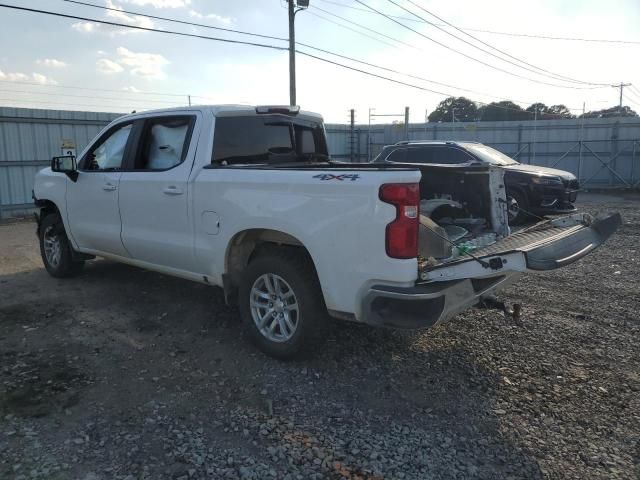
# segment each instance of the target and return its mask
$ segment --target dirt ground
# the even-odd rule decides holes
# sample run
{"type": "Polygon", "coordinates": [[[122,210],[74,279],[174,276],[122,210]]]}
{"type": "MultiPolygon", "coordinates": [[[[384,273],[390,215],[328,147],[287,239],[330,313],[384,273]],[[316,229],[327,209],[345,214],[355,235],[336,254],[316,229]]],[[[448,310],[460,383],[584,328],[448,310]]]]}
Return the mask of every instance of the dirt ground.
{"type": "Polygon", "coordinates": [[[0,225],[0,479],[54,479],[327,478],[462,478],[638,479],[640,470],[640,196],[584,195],[579,208],[593,212],[620,211],[625,223],[605,247],[572,266],[544,275],[531,275],[501,294],[502,299],[523,304],[522,324],[516,324],[498,311],[473,309],[430,331],[406,333],[335,322],[325,345],[316,355],[303,361],[280,362],[261,355],[243,336],[236,309],[225,306],[219,290],[102,260],[91,261],[79,277],[62,281],[51,277],[43,269],[32,222],[0,225]]]}

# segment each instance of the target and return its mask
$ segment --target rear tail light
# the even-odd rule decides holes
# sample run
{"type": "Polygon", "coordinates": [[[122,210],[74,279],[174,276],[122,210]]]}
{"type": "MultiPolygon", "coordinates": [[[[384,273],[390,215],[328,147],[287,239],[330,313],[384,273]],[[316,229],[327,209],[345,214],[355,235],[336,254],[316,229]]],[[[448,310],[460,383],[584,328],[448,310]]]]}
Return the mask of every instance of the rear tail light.
{"type": "Polygon", "coordinates": [[[420,196],[418,183],[385,184],[380,187],[379,196],[380,200],[396,207],[396,219],[386,226],[386,250],[388,257],[403,259],[415,258],[418,254],[419,204],[420,196]]]}

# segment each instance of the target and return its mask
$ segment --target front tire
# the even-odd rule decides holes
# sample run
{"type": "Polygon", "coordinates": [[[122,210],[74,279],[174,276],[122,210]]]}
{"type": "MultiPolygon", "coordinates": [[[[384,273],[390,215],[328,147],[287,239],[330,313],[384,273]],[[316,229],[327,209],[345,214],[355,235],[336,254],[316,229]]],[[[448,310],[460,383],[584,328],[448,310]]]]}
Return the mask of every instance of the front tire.
{"type": "Polygon", "coordinates": [[[61,217],[57,213],[48,215],[42,220],[39,230],[39,235],[41,256],[45,267],[48,273],[54,277],[61,278],[77,275],[82,269],[84,265],[84,260],[74,261],[72,248],[66,234],[61,217]]]}
{"type": "Polygon", "coordinates": [[[239,290],[239,302],[240,312],[247,331],[253,342],[266,354],[279,359],[289,359],[312,350],[321,338],[327,315],[316,273],[312,263],[307,257],[294,249],[286,247],[265,252],[250,262],[243,276],[239,290]]]}

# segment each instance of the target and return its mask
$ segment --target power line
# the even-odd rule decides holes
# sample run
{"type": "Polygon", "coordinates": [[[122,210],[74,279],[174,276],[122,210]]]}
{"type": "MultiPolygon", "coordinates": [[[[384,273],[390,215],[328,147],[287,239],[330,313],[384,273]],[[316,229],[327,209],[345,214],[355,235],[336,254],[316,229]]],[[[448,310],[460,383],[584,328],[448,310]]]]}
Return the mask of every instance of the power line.
{"type": "Polygon", "coordinates": [[[171,104],[174,105],[183,105],[183,102],[166,101],[162,100],[140,99],[126,99],[114,97],[107,97],[91,95],[78,95],[53,92],[34,92],[11,89],[0,89],[0,92],[5,93],[14,93],[34,95],[43,95],[57,97],[62,97],[85,98],[105,100],[125,100],[133,102],[149,104],[149,103],[153,103],[165,105],[171,104]]]}
{"type": "Polygon", "coordinates": [[[629,86],[628,91],[629,92],[630,92],[639,99],[640,99],[640,90],[632,84],[632,85],[629,86]]]}
{"type": "Polygon", "coordinates": [[[625,98],[629,99],[635,102],[640,102],[640,96],[637,96],[631,89],[627,89],[627,91],[625,94],[625,98]]]}
{"type": "Polygon", "coordinates": [[[532,82],[560,88],[581,89],[588,89],[601,88],[599,87],[582,87],[556,84],[534,79],[515,73],[485,62],[479,59],[458,50],[444,43],[434,39],[390,17],[386,14],[368,5],[360,0],[354,0],[357,2],[393,22],[411,31],[436,44],[478,63],[493,69],[507,74],[516,77],[532,82]]]}
{"type": "MultiPolygon", "coordinates": [[[[70,107],[94,107],[101,108],[120,109],[124,112],[132,110],[132,105],[127,106],[117,105],[105,105],[85,103],[54,102],[46,100],[41,101],[39,100],[31,100],[23,99],[19,100],[6,98],[0,98],[0,102],[21,103],[19,104],[30,103],[39,105],[43,104],[52,105],[60,105],[70,107]]],[[[13,108],[19,108],[18,106],[13,108]]]]}
{"type": "MultiPolygon", "coordinates": [[[[449,97],[454,96],[449,93],[438,91],[387,77],[363,70],[340,63],[298,50],[296,50],[297,53],[324,62],[338,66],[370,76],[396,83],[412,88],[449,97]]],[[[526,114],[534,115],[534,112],[529,112],[523,109],[517,109],[495,104],[496,103],[490,104],[483,102],[475,101],[474,103],[485,106],[490,106],[504,110],[515,111],[526,114]]],[[[572,111],[576,109],[568,109],[572,111]]]]}
{"type": "Polygon", "coordinates": [[[622,97],[627,103],[633,105],[637,107],[640,107],[640,103],[635,101],[628,97],[628,92],[624,94],[623,93],[622,97]]]}
{"type": "Polygon", "coordinates": [[[337,18],[366,30],[377,34],[391,40],[412,48],[416,48],[416,46],[403,41],[392,37],[375,30],[362,25],[358,23],[352,21],[328,11],[316,6],[312,7],[316,10],[319,10],[325,13],[337,18]]]}
{"type": "MultiPolygon", "coordinates": [[[[506,100],[504,97],[498,96],[460,87],[445,83],[432,80],[386,67],[371,63],[348,56],[329,51],[300,42],[296,42],[297,44],[325,53],[336,56],[340,58],[372,67],[378,69],[397,74],[441,86],[461,91],[472,93],[479,95],[495,98],[502,100],[506,100]]],[[[521,100],[514,100],[520,103],[535,103],[521,100]]]]}
{"type": "Polygon", "coordinates": [[[120,27],[152,32],[161,33],[179,36],[198,38],[226,43],[251,46],[282,51],[287,51],[288,47],[281,47],[273,45],[247,41],[230,39],[218,37],[212,37],[191,33],[187,33],[169,30],[163,30],[135,25],[126,24],[86,17],[30,8],[4,4],[0,4],[0,7],[29,12],[33,13],[37,13],[78,20],[120,27]]]}
{"type": "MultiPolygon", "coordinates": [[[[452,24],[443,18],[426,9],[412,0],[406,0],[411,4],[444,23],[449,26],[488,47],[506,56],[531,67],[551,75],[561,80],[584,84],[604,86],[608,86],[608,84],[589,82],[576,79],[559,74],[550,71],[527,62],[504,51],[466,32],[460,28],[452,24]]],[[[430,22],[430,23],[446,33],[451,34],[444,29],[430,22]]],[[[393,0],[388,0],[395,5],[398,6],[393,0]]],[[[417,18],[423,18],[413,13],[417,18]]],[[[465,41],[454,35],[452,35],[462,41],[465,41]]]]}
{"type": "Polygon", "coordinates": [[[42,87],[59,88],[79,90],[110,92],[124,94],[148,95],[181,97],[185,97],[189,94],[181,94],[165,93],[142,91],[133,91],[109,89],[65,85],[53,84],[45,84],[36,82],[32,82],[8,80],[0,80],[1,83],[28,85],[42,87]]]}
{"type": "MultiPolygon", "coordinates": [[[[520,33],[499,31],[487,29],[482,29],[467,27],[459,27],[463,30],[513,37],[521,37],[535,39],[550,40],[584,42],[593,42],[613,44],[617,44],[640,45],[640,41],[613,39],[600,39],[577,37],[568,37],[549,35],[520,33]]],[[[366,9],[353,6],[330,0],[314,0],[320,1],[338,6],[371,14],[376,13],[366,9]]],[[[421,23],[426,23],[418,19],[392,15],[389,16],[396,19],[421,23]]],[[[445,26],[443,23],[438,26],[445,26]]]]}
{"type": "Polygon", "coordinates": [[[93,3],[76,0],[61,0],[65,2],[112,11],[131,15],[142,16],[152,19],[171,22],[191,26],[201,27],[239,34],[274,40],[284,41],[288,41],[288,38],[267,35],[227,28],[219,27],[193,22],[146,14],[123,9],[99,5],[93,3]]]}
{"type": "MultiPolygon", "coordinates": [[[[497,96],[440,82],[377,65],[314,46],[301,42],[296,42],[296,44],[351,61],[394,73],[407,76],[415,79],[442,86],[480,95],[504,100],[504,97],[497,96]]],[[[157,19],[160,18],[164,21],[170,22],[185,23],[181,21],[166,17],[149,16],[143,13],[121,10],[127,14],[157,19]]],[[[122,11],[116,9],[74,0],[62,0],[67,2],[80,4],[106,10],[111,10],[122,11]]],[[[219,28],[205,24],[197,24],[199,27],[217,29],[219,28]]],[[[391,37],[385,36],[385,37],[403,43],[405,43],[391,37]]],[[[359,26],[362,28],[366,28],[348,20],[342,19],[359,26]]],[[[531,103],[533,102],[519,101],[521,103],[531,103]]],[[[251,33],[243,32],[244,34],[251,35],[251,33]]],[[[375,33],[375,30],[367,29],[369,30],[375,33]]],[[[332,15],[331,12],[325,12],[332,15]]],[[[271,37],[276,39],[279,37],[271,37]]]]}
{"type": "MultiPolygon", "coordinates": [[[[196,34],[192,34],[167,30],[161,30],[147,27],[143,27],[115,22],[59,13],[48,11],[2,4],[0,4],[0,7],[60,17],[105,24],[112,26],[127,28],[158,33],[203,39],[207,40],[227,42],[237,44],[248,45],[263,48],[268,48],[282,51],[288,49],[286,48],[252,42],[247,42],[227,39],[223,39],[196,34]]],[[[370,76],[389,81],[398,84],[444,96],[453,96],[451,94],[415,85],[395,79],[363,70],[324,58],[300,50],[296,50],[297,53],[320,61],[338,66],[370,76]]],[[[495,105],[495,107],[507,110],[522,111],[507,107],[495,105]]],[[[482,105],[488,105],[483,102],[475,102],[482,105]]]]}
{"type": "Polygon", "coordinates": [[[347,26],[339,23],[323,16],[312,11],[308,10],[307,13],[322,19],[325,21],[332,23],[343,28],[381,43],[385,44],[394,48],[397,48],[397,46],[383,40],[374,37],[347,26]]]}

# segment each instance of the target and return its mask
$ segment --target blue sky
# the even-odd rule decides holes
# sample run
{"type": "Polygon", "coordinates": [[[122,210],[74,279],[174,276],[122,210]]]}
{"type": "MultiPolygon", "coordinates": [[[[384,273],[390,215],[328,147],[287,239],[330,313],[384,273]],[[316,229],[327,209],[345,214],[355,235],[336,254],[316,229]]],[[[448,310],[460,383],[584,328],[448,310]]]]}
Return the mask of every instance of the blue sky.
{"type": "MultiPolygon", "coordinates": [[[[233,103],[270,104],[288,103],[288,60],[285,52],[116,28],[92,23],[0,9],[0,105],[119,112],[185,104],[189,93],[195,103],[233,103]]],[[[535,101],[581,109],[584,101],[588,111],[617,104],[617,91],[608,86],[592,89],[563,88],[540,84],[498,72],[444,48],[376,14],[363,11],[365,7],[351,0],[311,0],[311,9],[297,14],[297,40],[415,76],[453,85],[448,87],[429,84],[414,78],[365,67],[325,54],[318,55],[409,83],[486,102],[510,98],[525,106],[535,101]],[[393,41],[366,30],[360,31],[377,39],[357,34],[320,17],[330,18],[351,28],[358,28],[330,16],[320,8],[399,41],[393,41]]],[[[586,0],[475,1],[465,0],[436,1],[412,0],[459,27],[559,36],[620,39],[640,41],[640,3],[636,0],[613,0],[609,2],[586,0]]],[[[298,56],[298,103],[305,109],[321,112],[329,122],[347,122],[349,108],[355,108],[358,122],[367,123],[369,107],[380,113],[399,113],[409,105],[413,122],[424,121],[425,110],[432,111],[444,95],[420,91],[298,56]]],[[[640,112],[640,44],[630,45],[545,40],[470,32],[480,39],[528,63],[565,76],[596,83],[633,82],[638,93],[629,92],[625,103],[640,112]]],[[[287,37],[286,0],[87,0],[100,5],[281,37],[287,37]]],[[[6,0],[5,3],[131,24],[227,38],[253,40],[246,37],[71,4],[60,0],[6,0]]],[[[569,86],[586,86],[543,77],[491,57],[414,18],[401,22],[436,40],[484,61],[529,78],[569,86]]],[[[369,5],[388,14],[408,18],[412,16],[386,0],[362,0],[369,5]]],[[[425,18],[435,20],[405,0],[393,0],[425,18]]],[[[285,47],[283,41],[252,39],[285,47]]]]}

